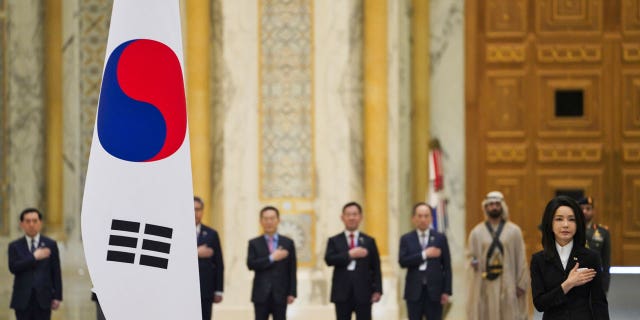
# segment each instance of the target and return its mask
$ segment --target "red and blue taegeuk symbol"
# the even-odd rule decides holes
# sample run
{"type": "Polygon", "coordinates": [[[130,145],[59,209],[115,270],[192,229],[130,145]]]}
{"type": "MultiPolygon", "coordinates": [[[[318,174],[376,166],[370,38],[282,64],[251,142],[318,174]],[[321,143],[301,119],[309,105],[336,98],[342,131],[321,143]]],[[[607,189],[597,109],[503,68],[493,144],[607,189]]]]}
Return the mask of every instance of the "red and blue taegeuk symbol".
{"type": "Polygon", "coordinates": [[[161,42],[145,39],[137,39],[121,43],[109,56],[104,73],[97,115],[97,131],[101,145],[109,154],[120,159],[133,162],[149,162],[164,159],[177,151],[185,139],[187,120],[183,78],[180,63],[173,50],[161,42]]]}

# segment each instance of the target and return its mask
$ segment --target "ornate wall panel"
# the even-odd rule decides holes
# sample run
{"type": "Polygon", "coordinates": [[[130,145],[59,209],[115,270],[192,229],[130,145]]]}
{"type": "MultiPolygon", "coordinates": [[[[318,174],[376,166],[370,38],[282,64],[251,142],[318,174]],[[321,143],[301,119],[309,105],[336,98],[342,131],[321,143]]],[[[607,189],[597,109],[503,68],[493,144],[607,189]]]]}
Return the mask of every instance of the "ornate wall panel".
{"type": "Polygon", "coordinates": [[[640,44],[636,43],[623,43],[622,46],[622,61],[624,62],[631,63],[635,63],[640,62],[640,44]]]}
{"type": "Polygon", "coordinates": [[[313,68],[312,4],[311,0],[286,1],[282,0],[262,0],[260,4],[260,80],[260,152],[261,156],[260,167],[260,194],[263,199],[284,198],[314,198],[313,138],[313,95],[312,86],[313,68]]]}
{"type": "Polygon", "coordinates": [[[623,206],[622,215],[623,237],[640,238],[640,169],[629,169],[627,170],[623,170],[623,187],[622,202],[623,206]]]}
{"type": "Polygon", "coordinates": [[[602,46],[597,44],[596,45],[582,44],[571,45],[569,44],[555,44],[551,45],[539,45],[537,51],[538,61],[545,63],[594,63],[601,62],[602,58],[602,46]]]}
{"type": "Polygon", "coordinates": [[[539,194],[542,200],[538,206],[540,214],[548,200],[554,197],[559,190],[584,190],[585,194],[591,195],[596,199],[602,199],[603,194],[601,189],[604,173],[602,169],[572,169],[565,167],[566,168],[548,169],[542,169],[538,171],[537,179],[538,178],[539,194]]]}
{"type": "Polygon", "coordinates": [[[623,132],[626,137],[640,137],[640,70],[632,70],[628,71],[624,71],[622,77],[622,110],[623,132]]]}
{"type": "Polygon", "coordinates": [[[259,171],[260,177],[259,194],[262,201],[266,203],[278,203],[278,207],[282,209],[282,233],[293,237],[298,247],[298,260],[302,265],[314,265],[314,215],[312,204],[316,197],[315,182],[313,67],[313,0],[261,0],[259,4],[259,82],[259,171]]]}
{"type": "MultiPolygon", "coordinates": [[[[82,179],[84,180],[87,167],[95,120],[99,96],[102,72],[104,63],[111,11],[113,0],[80,0],[80,37],[78,40],[80,43],[80,72],[81,138],[80,151],[82,179]]],[[[83,181],[81,190],[85,187],[83,181]]]]}
{"type": "Polygon", "coordinates": [[[527,145],[520,143],[488,143],[487,146],[487,163],[525,163],[527,159],[527,145]]]}
{"type": "Polygon", "coordinates": [[[526,36],[527,22],[528,24],[526,11],[527,1],[523,0],[489,0],[486,5],[486,16],[491,17],[495,17],[495,19],[485,19],[485,25],[487,36],[491,38],[506,37],[522,37],[526,36]]]}
{"type": "Polygon", "coordinates": [[[623,145],[623,159],[625,162],[634,163],[640,163],[640,143],[626,143],[624,144],[623,145]]]}
{"type": "Polygon", "coordinates": [[[634,0],[626,0],[621,2],[622,6],[621,12],[622,28],[624,35],[640,35],[640,1],[634,0]]]}
{"type": "Polygon", "coordinates": [[[490,137],[524,137],[525,133],[525,93],[524,72],[516,71],[512,72],[496,71],[489,71],[487,77],[487,111],[487,135],[490,137]]]}
{"type": "Polygon", "coordinates": [[[562,34],[567,35],[591,35],[598,34],[602,32],[603,19],[602,0],[540,0],[534,2],[536,6],[536,26],[539,33],[545,35],[558,35],[562,34]]]}
{"type": "Polygon", "coordinates": [[[591,71],[570,71],[559,69],[556,71],[540,71],[539,76],[539,88],[540,92],[539,96],[538,115],[538,134],[542,137],[603,137],[603,119],[601,116],[603,106],[601,94],[602,89],[601,84],[601,72],[597,70],[591,71]],[[583,94],[583,101],[584,115],[581,117],[557,117],[555,114],[555,95],[557,90],[582,90],[583,94]]]}
{"type": "Polygon", "coordinates": [[[577,143],[569,145],[560,143],[539,143],[537,147],[538,162],[543,163],[599,163],[602,159],[602,155],[603,145],[600,143],[577,143]]]}
{"type": "MultiPolygon", "coordinates": [[[[519,199],[535,219],[523,218],[521,228],[526,235],[527,248],[538,248],[540,241],[537,229],[542,211],[549,200],[558,194],[592,195],[597,203],[596,221],[609,226],[612,236],[612,260],[614,264],[640,264],[640,202],[640,121],[640,0],[526,0],[522,17],[532,17],[523,32],[516,24],[507,25],[501,13],[518,9],[520,1],[465,1],[466,39],[466,164],[466,203],[480,203],[483,193],[492,189],[518,190],[524,199],[519,199]],[[520,178],[510,181],[518,186],[510,187],[503,176],[512,171],[520,178]]],[[[484,217],[481,212],[467,210],[467,230],[484,217]]]]}
{"type": "MultiPolygon", "coordinates": [[[[509,209],[509,218],[517,224],[524,225],[527,221],[531,219],[531,212],[527,207],[526,198],[527,200],[527,193],[524,187],[526,183],[526,170],[489,170],[487,174],[487,183],[484,190],[498,190],[502,192],[505,197],[505,200],[509,209]]],[[[481,206],[479,202],[478,204],[472,204],[468,207],[472,210],[481,210],[481,206]]]]}
{"type": "Polygon", "coordinates": [[[526,45],[522,44],[488,44],[486,51],[486,59],[488,63],[522,63],[527,59],[526,52],[526,45]]]}

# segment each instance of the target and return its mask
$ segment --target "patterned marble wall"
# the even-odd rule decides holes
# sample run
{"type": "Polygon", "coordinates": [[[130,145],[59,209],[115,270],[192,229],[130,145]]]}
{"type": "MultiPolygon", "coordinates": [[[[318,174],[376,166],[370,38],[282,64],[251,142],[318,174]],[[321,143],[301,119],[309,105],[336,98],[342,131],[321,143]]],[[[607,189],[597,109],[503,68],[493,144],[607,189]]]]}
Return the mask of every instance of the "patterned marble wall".
{"type": "MultiPolygon", "coordinates": [[[[465,82],[464,69],[464,0],[431,0],[430,17],[431,43],[431,137],[440,139],[443,150],[443,165],[445,177],[444,191],[449,200],[448,209],[450,230],[447,234],[451,251],[458,254],[452,254],[452,266],[455,276],[453,286],[452,308],[447,318],[460,319],[465,318],[464,307],[467,292],[464,279],[466,263],[463,252],[466,246],[465,223],[465,136],[464,121],[465,117],[464,106],[464,86],[465,82]]],[[[470,204],[471,209],[479,208],[479,204],[470,204]]]]}
{"type": "Polygon", "coordinates": [[[6,126],[6,107],[7,103],[6,88],[6,63],[5,59],[6,41],[6,22],[7,18],[6,7],[6,3],[4,0],[0,0],[0,153],[2,156],[0,156],[0,235],[7,233],[7,219],[6,194],[7,190],[6,171],[7,170],[5,156],[7,154],[6,145],[6,141],[8,137],[8,132],[6,126]]]}
{"type": "Polygon", "coordinates": [[[12,236],[19,232],[17,213],[27,206],[43,207],[44,198],[44,134],[43,65],[43,36],[42,1],[37,0],[7,1],[7,33],[5,54],[7,82],[6,129],[8,133],[6,152],[3,156],[7,164],[6,178],[9,221],[9,229],[12,236]]]}

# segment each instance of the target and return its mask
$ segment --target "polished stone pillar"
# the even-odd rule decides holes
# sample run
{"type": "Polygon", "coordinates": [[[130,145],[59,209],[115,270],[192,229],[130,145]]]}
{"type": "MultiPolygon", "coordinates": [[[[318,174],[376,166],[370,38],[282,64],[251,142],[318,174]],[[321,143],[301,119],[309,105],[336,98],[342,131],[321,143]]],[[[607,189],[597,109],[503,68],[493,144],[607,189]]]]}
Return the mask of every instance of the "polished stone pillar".
{"type": "MultiPolygon", "coordinates": [[[[190,0],[182,2],[186,12],[185,25],[185,63],[186,91],[188,114],[194,193],[202,198],[206,205],[210,205],[212,192],[211,183],[212,150],[211,145],[211,102],[210,98],[211,46],[210,30],[211,0],[190,0]]],[[[207,209],[207,213],[203,218],[204,224],[210,224],[212,211],[207,209]]]]}
{"type": "Polygon", "coordinates": [[[382,256],[388,256],[387,230],[388,198],[388,94],[388,69],[387,0],[364,1],[364,46],[363,50],[364,58],[364,108],[363,112],[364,120],[364,173],[365,195],[364,207],[365,215],[365,231],[377,237],[378,248],[382,256]]]}

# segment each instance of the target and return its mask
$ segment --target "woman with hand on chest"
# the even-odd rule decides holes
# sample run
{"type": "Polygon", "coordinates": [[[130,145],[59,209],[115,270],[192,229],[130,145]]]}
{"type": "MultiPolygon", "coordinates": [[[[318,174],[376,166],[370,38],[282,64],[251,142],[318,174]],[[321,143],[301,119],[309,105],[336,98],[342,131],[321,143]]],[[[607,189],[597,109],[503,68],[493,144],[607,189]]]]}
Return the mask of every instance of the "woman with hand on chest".
{"type": "Polygon", "coordinates": [[[566,196],[557,196],[548,203],[544,212],[541,225],[543,250],[534,254],[531,261],[531,281],[533,301],[537,310],[544,313],[543,320],[562,319],[598,320],[609,319],[607,299],[602,286],[602,278],[601,263],[597,254],[585,247],[585,220],[582,212],[576,201],[566,196]]]}

